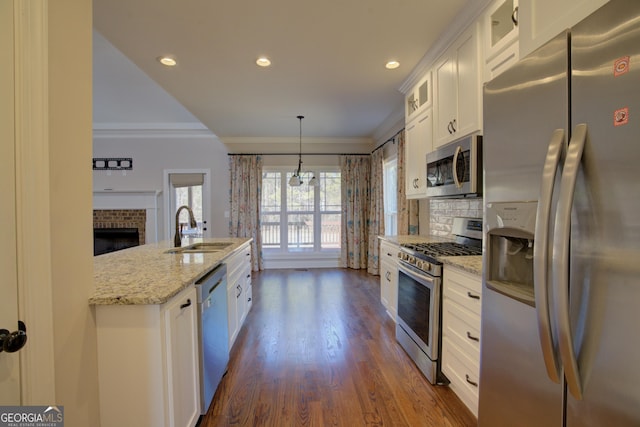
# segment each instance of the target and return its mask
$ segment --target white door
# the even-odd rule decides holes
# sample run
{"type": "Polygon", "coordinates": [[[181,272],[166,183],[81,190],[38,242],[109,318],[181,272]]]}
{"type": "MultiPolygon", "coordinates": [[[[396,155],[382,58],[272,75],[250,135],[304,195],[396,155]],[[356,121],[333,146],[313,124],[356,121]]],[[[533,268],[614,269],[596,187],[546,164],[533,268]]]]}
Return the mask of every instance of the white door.
{"type": "Polygon", "coordinates": [[[178,208],[185,205],[191,207],[198,226],[190,229],[188,212],[184,209],[180,212],[179,222],[183,237],[210,237],[210,195],[209,182],[210,170],[165,170],[165,200],[167,232],[165,239],[173,241],[176,228],[176,215],[178,208]]]}
{"type": "MultiPolygon", "coordinates": [[[[2,274],[0,281],[0,328],[12,332],[17,329],[18,312],[17,305],[16,229],[15,204],[16,197],[15,186],[15,150],[14,127],[14,28],[13,21],[14,9],[12,0],[0,0],[0,52],[3,52],[3,59],[0,63],[0,142],[0,180],[2,184],[0,210],[0,242],[2,242],[2,254],[0,258],[0,270],[2,274]]],[[[18,353],[0,352],[0,405],[20,405],[20,377],[18,353]]]]}

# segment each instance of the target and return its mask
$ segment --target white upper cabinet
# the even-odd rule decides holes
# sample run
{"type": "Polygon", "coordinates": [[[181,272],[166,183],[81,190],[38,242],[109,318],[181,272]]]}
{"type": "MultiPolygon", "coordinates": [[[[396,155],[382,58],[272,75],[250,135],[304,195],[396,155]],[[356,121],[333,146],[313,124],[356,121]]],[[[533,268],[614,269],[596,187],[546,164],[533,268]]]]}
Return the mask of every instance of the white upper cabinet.
{"type": "Polygon", "coordinates": [[[481,51],[479,23],[474,23],[465,30],[444,53],[436,63],[434,70],[435,101],[434,106],[434,149],[440,146],[481,129],[481,88],[480,55],[481,51]]]}
{"type": "Polygon", "coordinates": [[[519,32],[518,21],[518,0],[497,0],[492,3],[483,16],[484,33],[485,57],[488,60],[492,59],[510,45],[517,41],[519,32]]]}
{"type": "Polygon", "coordinates": [[[519,34],[520,56],[525,56],[564,30],[574,25],[608,2],[608,0],[520,0],[518,15],[520,24],[519,34]]]}
{"type": "Polygon", "coordinates": [[[427,186],[426,175],[426,154],[432,150],[432,108],[426,108],[417,118],[406,125],[405,159],[406,159],[405,180],[405,191],[407,199],[416,199],[426,197],[426,190],[427,186]]]}
{"type": "Polygon", "coordinates": [[[416,118],[424,109],[428,108],[432,103],[431,73],[429,72],[419,82],[405,97],[405,124],[416,118]]]}
{"type": "Polygon", "coordinates": [[[519,57],[519,45],[518,41],[519,31],[519,26],[518,19],[519,9],[518,0],[495,0],[488,8],[482,16],[482,21],[484,37],[484,82],[489,81],[507,69],[518,61],[519,57]]]}

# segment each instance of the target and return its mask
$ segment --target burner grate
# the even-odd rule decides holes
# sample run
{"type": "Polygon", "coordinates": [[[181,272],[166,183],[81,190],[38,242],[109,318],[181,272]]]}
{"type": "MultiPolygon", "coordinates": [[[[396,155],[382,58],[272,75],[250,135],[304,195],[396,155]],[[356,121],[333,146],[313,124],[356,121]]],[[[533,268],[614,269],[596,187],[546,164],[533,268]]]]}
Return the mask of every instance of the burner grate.
{"type": "Polygon", "coordinates": [[[443,256],[463,256],[482,255],[482,248],[453,242],[437,242],[435,243],[412,244],[404,245],[402,246],[418,254],[422,254],[426,256],[436,257],[443,256]]]}

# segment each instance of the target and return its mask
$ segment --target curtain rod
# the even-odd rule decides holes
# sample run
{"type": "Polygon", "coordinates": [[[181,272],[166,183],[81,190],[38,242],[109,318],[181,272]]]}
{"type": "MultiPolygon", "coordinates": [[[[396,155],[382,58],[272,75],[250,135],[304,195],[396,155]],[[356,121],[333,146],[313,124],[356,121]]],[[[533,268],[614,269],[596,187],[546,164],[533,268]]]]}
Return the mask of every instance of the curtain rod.
{"type": "MultiPolygon", "coordinates": [[[[259,156],[297,156],[301,153],[228,153],[228,156],[256,155],[259,156]]],[[[324,156],[345,155],[370,155],[370,153],[304,153],[303,151],[302,156],[320,156],[320,155],[324,156]]]]}
{"type": "Polygon", "coordinates": [[[371,152],[372,154],[379,149],[384,147],[387,143],[393,141],[395,144],[395,139],[399,134],[405,130],[405,128],[402,128],[391,137],[383,143],[377,147],[371,152]]]}

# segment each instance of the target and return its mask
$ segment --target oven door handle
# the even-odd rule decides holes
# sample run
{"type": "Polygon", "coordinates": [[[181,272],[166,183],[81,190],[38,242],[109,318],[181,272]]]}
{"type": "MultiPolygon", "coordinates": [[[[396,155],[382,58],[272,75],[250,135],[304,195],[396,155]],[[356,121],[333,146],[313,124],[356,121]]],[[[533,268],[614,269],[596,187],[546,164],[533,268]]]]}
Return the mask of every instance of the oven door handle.
{"type": "Polygon", "coordinates": [[[432,288],[434,286],[435,278],[432,276],[420,273],[414,269],[414,268],[403,263],[400,263],[399,267],[399,271],[401,271],[413,279],[420,282],[425,282],[429,283],[432,288]]]}

